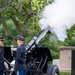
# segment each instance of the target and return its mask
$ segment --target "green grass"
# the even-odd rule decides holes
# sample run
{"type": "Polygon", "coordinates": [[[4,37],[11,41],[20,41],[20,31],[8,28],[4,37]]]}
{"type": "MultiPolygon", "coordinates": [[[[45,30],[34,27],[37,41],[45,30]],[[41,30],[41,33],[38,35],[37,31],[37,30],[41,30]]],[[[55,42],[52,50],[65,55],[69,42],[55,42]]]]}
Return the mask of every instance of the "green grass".
{"type": "Polygon", "coordinates": [[[60,75],[71,75],[71,73],[61,72],[60,75]]]}

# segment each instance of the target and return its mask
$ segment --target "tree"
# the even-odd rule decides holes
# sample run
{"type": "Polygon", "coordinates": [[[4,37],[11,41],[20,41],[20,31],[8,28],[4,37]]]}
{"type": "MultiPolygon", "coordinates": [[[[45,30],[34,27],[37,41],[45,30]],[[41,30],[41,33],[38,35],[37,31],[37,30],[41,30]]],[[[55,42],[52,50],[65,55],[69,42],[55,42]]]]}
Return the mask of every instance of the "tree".
{"type": "Polygon", "coordinates": [[[69,46],[75,46],[75,24],[71,29],[67,30],[67,38],[65,40],[64,45],[69,46]]]}
{"type": "Polygon", "coordinates": [[[42,1],[38,0],[0,0],[0,16],[1,22],[3,26],[6,36],[11,40],[14,45],[16,45],[16,41],[14,37],[10,32],[8,26],[7,28],[7,24],[6,21],[11,19],[13,21],[14,25],[15,26],[17,31],[18,31],[18,32],[17,36],[18,34],[24,36],[25,38],[27,30],[25,27],[27,26],[27,27],[33,24],[35,25],[35,29],[38,27],[37,24],[38,26],[39,14],[44,8],[41,7],[43,7],[50,1],[46,0],[40,0],[42,1]]]}

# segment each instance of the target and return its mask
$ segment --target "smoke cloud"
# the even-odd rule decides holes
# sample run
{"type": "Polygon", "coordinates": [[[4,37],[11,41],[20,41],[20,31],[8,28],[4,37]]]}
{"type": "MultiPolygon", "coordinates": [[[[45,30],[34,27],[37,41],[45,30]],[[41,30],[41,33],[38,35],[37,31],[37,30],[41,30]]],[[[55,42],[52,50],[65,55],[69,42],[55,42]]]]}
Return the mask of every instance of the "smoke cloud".
{"type": "Polygon", "coordinates": [[[75,0],[54,0],[54,2],[52,2],[52,4],[47,5],[45,8],[45,9],[42,14],[42,17],[39,22],[41,29],[42,30],[49,26],[52,28],[53,33],[57,36],[59,40],[64,41],[65,39],[66,37],[67,39],[67,35],[66,30],[71,28],[75,23],[75,0]]]}

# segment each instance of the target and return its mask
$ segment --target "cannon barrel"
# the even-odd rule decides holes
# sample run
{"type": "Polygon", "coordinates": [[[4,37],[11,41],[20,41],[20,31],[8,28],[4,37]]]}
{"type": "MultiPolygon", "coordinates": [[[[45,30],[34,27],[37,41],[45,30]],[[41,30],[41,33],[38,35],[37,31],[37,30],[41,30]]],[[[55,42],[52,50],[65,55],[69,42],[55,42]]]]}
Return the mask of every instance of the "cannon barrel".
{"type": "Polygon", "coordinates": [[[37,37],[38,36],[34,36],[32,40],[30,41],[26,47],[27,52],[28,51],[33,49],[31,48],[34,48],[37,44],[38,46],[39,41],[49,32],[51,32],[51,30],[52,30],[50,26],[47,27],[47,28],[43,30],[43,32],[37,37]]]}

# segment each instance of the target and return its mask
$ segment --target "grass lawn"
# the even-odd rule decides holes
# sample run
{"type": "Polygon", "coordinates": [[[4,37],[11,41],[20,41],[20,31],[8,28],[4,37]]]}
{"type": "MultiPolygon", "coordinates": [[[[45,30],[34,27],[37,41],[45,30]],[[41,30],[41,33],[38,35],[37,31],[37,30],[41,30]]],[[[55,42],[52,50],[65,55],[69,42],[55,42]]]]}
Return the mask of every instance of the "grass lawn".
{"type": "Polygon", "coordinates": [[[71,73],[61,72],[60,75],[71,75],[71,73]]]}

